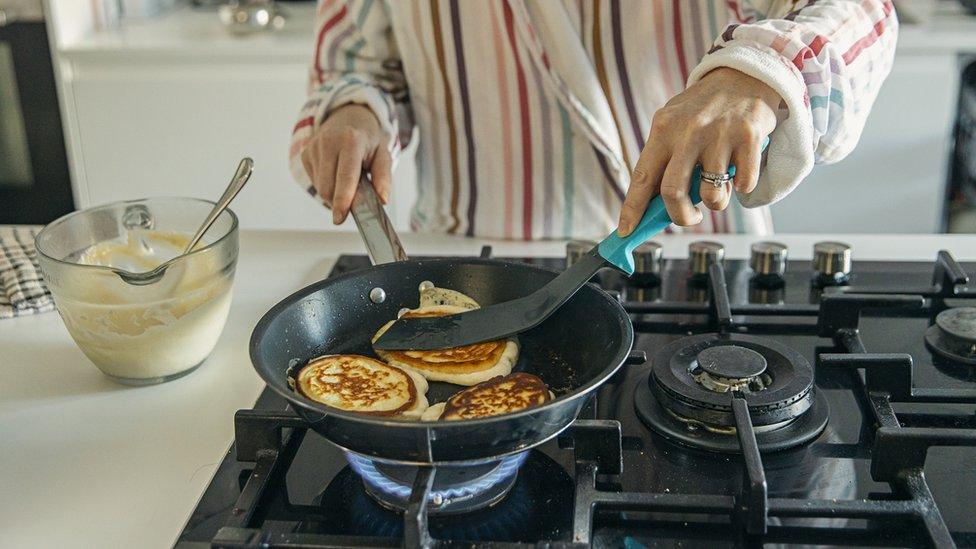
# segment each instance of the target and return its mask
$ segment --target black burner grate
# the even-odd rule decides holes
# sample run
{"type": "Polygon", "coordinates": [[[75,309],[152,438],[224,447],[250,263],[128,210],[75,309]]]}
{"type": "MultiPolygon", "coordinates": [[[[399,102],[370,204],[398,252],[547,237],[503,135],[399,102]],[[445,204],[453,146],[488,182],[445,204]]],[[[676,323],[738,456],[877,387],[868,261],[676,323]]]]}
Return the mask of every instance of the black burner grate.
{"type": "MultiPolygon", "coordinates": [[[[432,467],[418,469],[398,537],[369,538],[265,528],[265,517],[284,508],[305,517],[323,513],[322,509],[290,504],[269,488],[285,474],[306,433],[306,426],[296,415],[243,409],[236,416],[237,460],[254,463],[228,521],[212,541],[212,547],[242,548],[379,547],[582,547],[594,542],[594,520],[609,512],[626,512],[628,522],[619,524],[621,546],[632,528],[652,529],[658,537],[677,539],[723,539],[739,544],[806,543],[825,545],[927,545],[951,548],[955,543],[976,544],[976,533],[958,532],[954,541],[923,473],[928,450],[935,447],[976,446],[975,390],[971,388],[934,388],[913,386],[913,357],[902,353],[883,354],[867,352],[860,329],[862,316],[900,315],[931,319],[958,300],[971,303],[976,294],[961,286],[968,281],[962,269],[946,251],[939,254],[931,287],[859,287],[856,277],[849,286],[826,291],[815,304],[731,304],[721,266],[712,266],[706,303],[680,301],[624,302],[638,330],[687,334],[706,332],[820,336],[834,343],[817,356],[817,370],[847,373],[866,426],[857,445],[822,443],[817,451],[826,454],[849,455],[870,447],[870,474],[874,481],[890,485],[891,493],[851,499],[819,499],[771,496],[759,444],[745,395],[734,391],[727,395],[734,419],[742,483],[733,495],[620,490],[613,479],[624,474],[624,449],[628,440],[618,420],[579,419],[560,437],[559,446],[572,451],[573,511],[569,535],[527,543],[434,539],[425,506],[438,472],[432,467]],[[964,404],[969,412],[928,414],[922,411],[896,413],[895,405],[964,404]],[[842,527],[803,526],[787,519],[852,519],[842,527]],[[701,523],[688,524],[687,516],[701,517],[701,523]]],[[[643,351],[632,352],[630,363],[643,362],[643,351]]],[[[615,519],[608,516],[606,530],[613,533],[615,519]]],[[[598,406],[594,403],[583,417],[593,417],[598,406]]]]}

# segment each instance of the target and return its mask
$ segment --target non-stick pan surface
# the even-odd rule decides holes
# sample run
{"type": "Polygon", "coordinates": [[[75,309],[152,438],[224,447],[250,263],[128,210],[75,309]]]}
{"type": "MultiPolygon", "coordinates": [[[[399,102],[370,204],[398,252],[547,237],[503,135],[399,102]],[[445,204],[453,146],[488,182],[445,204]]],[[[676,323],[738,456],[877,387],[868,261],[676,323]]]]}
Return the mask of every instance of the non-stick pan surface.
{"type": "MultiPolygon", "coordinates": [[[[545,405],[510,414],[471,420],[427,422],[386,419],[333,409],[295,394],[289,384],[289,376],[310,359],[325,354],[354,353],[374,356],[369,341],[378,328],[397,315],[399,309],[417,307],[421,282],[429,280],[437,286],[462,291],[484,305],[515,299],[538,289],[557,273],[528,265],[485,259],[466,258],[417,260],[380,265],[318,282],[293,294],[271,309],[258,323],[251,337],[250,352],[253,365],[270,387],[286,398],[317,432],[342,448],[378,458],[411,463],[478,462],[531,448],[558,434],[576,418],[587,394],[611,376],[624,361],[633,343],[632,325],[625,311],[614,299],[594,285],[587,285],[541,326],[519,335],[521,353],[514,370],[541,376],[558,398],[545,405]],[[370,301],[370,291],[376,287],[384,289],[387,298],[381,303],[370,301]]],[[[431,382],[428,397],[431,404],[443,401],[463,387],[441,382],[431,382]]]]}

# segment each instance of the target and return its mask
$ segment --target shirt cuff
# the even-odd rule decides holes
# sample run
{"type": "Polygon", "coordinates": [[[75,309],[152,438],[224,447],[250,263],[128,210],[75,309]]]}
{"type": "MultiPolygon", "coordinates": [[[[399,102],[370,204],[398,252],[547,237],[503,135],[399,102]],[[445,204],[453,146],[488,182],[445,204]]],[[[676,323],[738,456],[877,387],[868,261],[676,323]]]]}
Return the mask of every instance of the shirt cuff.
{"type": "Polygon", "coordinates": [[[720,67],[732,68],[763,82],[779,93],[789,110],[770,136],[770,143],[764,158],[757,187],[749,194],[737,193],[740,203],[746,207],[757,207],[774,203],[788,195],[812,170],[814,163],[813,130],[807,90],[800,73],[789,61],[774,51],[743,44],[730,44],[705,56],[689,76],[688,85],[694,84],[710,71],[720,67]]]}

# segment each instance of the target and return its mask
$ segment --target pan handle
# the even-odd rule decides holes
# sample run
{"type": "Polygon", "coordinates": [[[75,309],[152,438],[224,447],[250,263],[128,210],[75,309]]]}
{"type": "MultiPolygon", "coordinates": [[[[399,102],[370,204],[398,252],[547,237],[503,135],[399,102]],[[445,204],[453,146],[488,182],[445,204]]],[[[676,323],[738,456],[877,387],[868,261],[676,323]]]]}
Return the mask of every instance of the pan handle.
{"type": "Polygon", "coordinates": [[[397,261],[404,261],[408,259],[404,249],[395,230],[380,201],[370,180],[363,173],[353,200],[351,212],[360,234],[366,246],[371,262],[375,265],[397,261]]]}

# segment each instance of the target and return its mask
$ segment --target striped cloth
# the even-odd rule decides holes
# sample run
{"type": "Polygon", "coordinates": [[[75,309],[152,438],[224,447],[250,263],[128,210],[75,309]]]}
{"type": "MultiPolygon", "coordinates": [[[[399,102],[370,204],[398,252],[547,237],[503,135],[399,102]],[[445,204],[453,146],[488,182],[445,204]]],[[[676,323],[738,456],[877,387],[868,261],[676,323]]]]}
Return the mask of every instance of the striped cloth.
{"type": "Polygon", "coordinates": [[[722,213],[706,211],[705,221],[690,231],[769,233],[772,224],[765,206],[785,196],[809,173],[815,162],[835,162],[856,145],[872,102],[891,66],[898,24],[890,0],[552,0],[444,1],[325,0],[320,2],[308,94],[294,130],[290,153],[293,175],[310,194],[316,194],[299,158],[302,150],[328,112],[352,102],[370,107],[391,136],[390,149],[396,154],[416,130],[420,137],[418,198],[411,215],[414,229],[513,239],[601,236],[612,230],[655,109],[715,67],[731,67],[762,80],[780,93],[786,106],[771,140],[758,188],[722,213]]]}
{"type": "Polygon", "coordinates": [[[41,227],[24,227],[8,226],[0,228],[0,319],[11,318],[50,311],[54,309],[53,298],[44,283],[37,260],[37,254],[34,244],[34,238],[41,227]]]}

